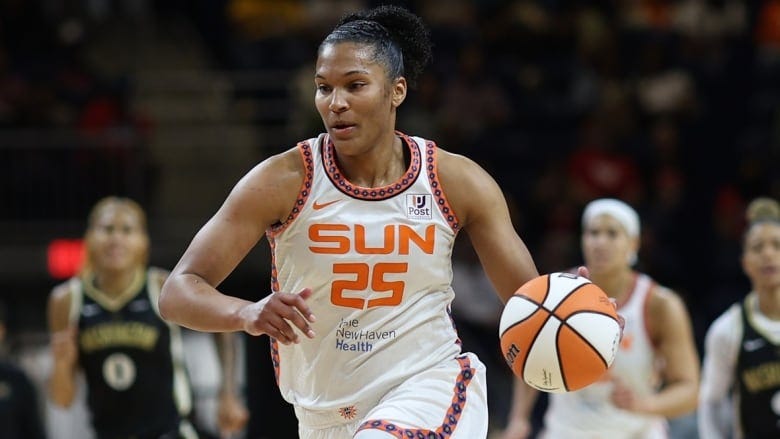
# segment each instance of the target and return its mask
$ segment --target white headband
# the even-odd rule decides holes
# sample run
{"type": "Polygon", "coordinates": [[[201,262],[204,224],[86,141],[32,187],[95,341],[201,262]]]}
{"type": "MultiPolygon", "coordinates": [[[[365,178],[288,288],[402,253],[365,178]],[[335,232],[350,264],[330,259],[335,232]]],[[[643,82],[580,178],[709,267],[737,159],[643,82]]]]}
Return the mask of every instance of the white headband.
{"type": "Polygon", "coordinates": [[[627,204],[617,199],[605,198],[592,201],[585,208],[582,218],[582,224],[584,228],[594,217],[604,214],[608,215],[616,219],[625,229],[630,237],[635,237],[639,236],[640,228],[639,218],[637,212],[627,204]]]}

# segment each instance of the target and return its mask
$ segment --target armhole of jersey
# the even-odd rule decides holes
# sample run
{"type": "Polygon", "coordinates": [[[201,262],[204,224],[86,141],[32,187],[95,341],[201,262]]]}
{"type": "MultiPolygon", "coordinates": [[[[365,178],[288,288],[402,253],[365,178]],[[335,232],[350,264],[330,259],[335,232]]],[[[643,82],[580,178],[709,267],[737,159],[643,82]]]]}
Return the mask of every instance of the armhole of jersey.
{"type": "Polygon", "coordinates": [[[755,313],[757,308],[756,297],[752,292],[741,301],[741,319],[743,322],[743,331],[742,338],[743,340],[748,329],[769,341],[773,338],[768,334],[766,329],[757,324],[755,318],[755,313]]]}
{"type": "Polygon", "coordinates": [[[69,323],[77,325],[79,318],[81,309],[83,302],[83,292],[81,282],[77,277],[74,277],[69,280],[70,303],[68,317],[69,323]]]}
{"type": "Polygon", "coordinates": [[[643,297],[642,311],[644,322],[644,330],[651,347],[652,346],[654,350],[658,347],[656,342],[652,335],[653,335],[652,331],[650,313],[650,302],[652,297],[655,296],[655,290],[658,286],[658,284],[652,280],[648,280],[649,284],[644,299],[643,297]]]}
{"type": "MultiPolygon", "coordinates": [[[[457,215],[449,203],[445,194],[445,190],[439,179],[437,151],[436,143],[430,140],[425,140],[425,169],[422,171],[426,173],[434,197],[436,198],[435,203],[455,234],[460,230],[460,224],[457,215]],[[431,161],[428,163],[428,158],[431,161]]],[[[420,145],[415,137],[415,141],[419,149],[420,145]]]]}
{"type": "Polygon", "coordinates": [[[314,163],[314,157],[313,148],[317,148],[323,142],[318,138],[314,140],[314,147],[310,140],[299,142],[297,146],[305,173],[304,179],[300,187],[297,198],[292,210],[285,221],[282,223],[271,226],[265,233],[270,237],[277,235],[285,230],[294,220],[298,216],[306,202],[310,194],[313,183],[314,163]]]}
{"type": "Polygon", "coordinates": [[[190,378],[188,374],[185,357],[183,336],[181,327],[171,323],[165,322],[170,329],[170,349],[173,363],[174,397],[177,409],[180,415],[187,417],[191,412],[193,408],[193,399],[190,378]]]}
{"type": "Polygon", "coordinates": [[[749,326],[753,331],[758,332],[758,328],[754,323],[754,313],[753,308],[755,305],[755,296],[751,295],[747,295],[740,303],[740,311],[741,319],[743,323],[743,339],[745,331],[749,326]]]}

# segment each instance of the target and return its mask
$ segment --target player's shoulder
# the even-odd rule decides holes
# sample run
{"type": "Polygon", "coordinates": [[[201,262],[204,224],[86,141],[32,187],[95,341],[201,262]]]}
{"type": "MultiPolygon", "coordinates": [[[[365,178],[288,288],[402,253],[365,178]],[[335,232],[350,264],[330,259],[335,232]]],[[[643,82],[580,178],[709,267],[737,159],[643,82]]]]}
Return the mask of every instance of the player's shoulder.
{"type": "Polygon", "coordinates": [[[273,154],[269,156],[256,165],[254,169],[261,169],[272,168],[278,172],[283,172],[287,170],[297,171],[303,168],[302,151],[300,144],[288,148],[283,151],[273,154]]]}
{"type": "Polygon", "coordinates": [[[667,286],[658,283],[652,280],[651,291],[651,300],[657,300],[663,302],[682,300],[680,294],[675,290],[667,286]]]}
{"type": "Polygon", "coordinates": [[[465,227],[470,224],[474,219],[505,208],[506,203],[503,192],[494,178],[479,164],[467,156],[440,149],[437,152],[437,176],[443,190],[452,208],[459,218],[461,225],[465,227]]]}
{"type": "Polygon", "coordinates": [[[462,170],[471,167],[481,169],[481,166],[474,160],[464,155],[446,150],[436,146],[437,164],[441,172],[443,166],[447,170],[453,168],[456,170],[462,170]]]}
{"type": "Polygon", "coordinates": [[[714,344],[722,343],[733,338],[738,334],[741,338],[742,328],[741,303],[738,302],[731,305],[713,320],[706,331],[705,338],[709,344],[716,343],[714,344]]]}
{"type": "Polygon", "coordinates": [[[689,315],[687,305],[683,297],[675,290],[667,286],[652,281],[650,293],[648,299],[648,303],[651,315],[667,316],[673,318],[677,318],[689,315]]]}
{"type": "Polygon", "coordinates": [[[65,281],[58,284],[53,287],[48,298],[47,309],[49,324],[51,329],[63,329],[73,318],[73,314],[80,305],[81,298],[80,293],[80,288],[81,280],[77,277],[73,277],[65,281]]]}
{"type": "Polygon", "coordinates": [[[73,277],[57,284],[51,289],[49,297],[51,302],[56,302],[65,300],[69,300],[69,299],[73,292],[75,284],[82,281],[77,277],[73,277]]]}
{"type": "Polygon", "coordinates": [[[266,158],[252,168],[245,176],[242,180],[243,186],[252,187],[272,187],[280,185],[293,185],[300,184],[305,177],[307,172],[306,159],[300,146],[296,145],[266,158]]]}
{"type": "Polygon", "coordinates": [[[437,151],[437,172],[440,180],[450,194],[453,188],[466,191],[470,193],[478,192],[483,194],[496,185],[496,183],[492,176],[478,163],[474,160],[464,155],[440,149],[437,151]]]}
{"type": "Polygon", "coordinates": [[[743,302],[739,301],[732,304],[725,310],[713,320],[713,325],[718,324],[725,325],[729,325],[734,324],[742,320],[742,314],[743,302]]]}

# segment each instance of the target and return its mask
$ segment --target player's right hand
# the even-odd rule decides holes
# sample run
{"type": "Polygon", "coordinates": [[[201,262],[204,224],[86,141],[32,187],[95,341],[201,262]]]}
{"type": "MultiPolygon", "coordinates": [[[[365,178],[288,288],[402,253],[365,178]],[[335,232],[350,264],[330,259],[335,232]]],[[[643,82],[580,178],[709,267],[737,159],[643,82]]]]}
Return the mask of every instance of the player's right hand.
{"type": "Polygon", "coordinates": [[[76,364],[78,356],[77,335],[77,328],[73,326],[70,326],[62,330],[52,333],[51,340],[51,351],[56,365],[63,366],[73,366],[76,364]]]}
{"type": "Polygon", "coordinates": [[[260,301],[247,305],[239,311],[239,316],[243,322],[244,331],[251,335],[258,335],[267,334],[285,345],[301,342],[298,333],[293,329],[292,324],[309,338],[315,338],[315,333],[310,324],[316,320],[306,302],[313,292],[310,288],[305,288],[296,294],[280,292],[275,292],[260,301]]]}

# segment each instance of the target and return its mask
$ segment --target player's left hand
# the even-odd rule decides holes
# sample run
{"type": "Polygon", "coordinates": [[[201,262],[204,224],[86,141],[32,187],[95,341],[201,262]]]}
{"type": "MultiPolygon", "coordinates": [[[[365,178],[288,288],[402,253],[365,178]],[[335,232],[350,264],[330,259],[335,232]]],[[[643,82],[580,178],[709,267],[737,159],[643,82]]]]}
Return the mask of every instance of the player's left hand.
{"type": "Polygon", "coordinates": [[[617,377],[612,377],[613,388],[611,394],[612,403],[617,407],[624,410],[641,413],[644,409],[639,398],[637,398],[633,390],[617,377]]]}

